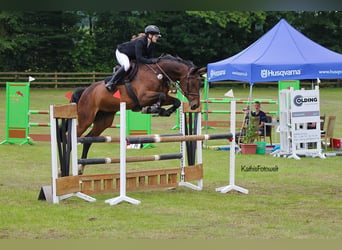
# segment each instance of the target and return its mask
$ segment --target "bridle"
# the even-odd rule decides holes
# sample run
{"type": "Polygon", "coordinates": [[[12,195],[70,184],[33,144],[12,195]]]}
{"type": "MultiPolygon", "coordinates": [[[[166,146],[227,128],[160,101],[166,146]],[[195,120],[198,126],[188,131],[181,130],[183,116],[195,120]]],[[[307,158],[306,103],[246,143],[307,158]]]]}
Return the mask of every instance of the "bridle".
{"type": "MultiPolygon", "coordinates": [[[[195,96],[197,97],[201,95],[198,93],[190,92],[190,80],[194,78],[196,76],[192,76],[191,73],[195,67],[189,67],[186,77],[180,78],[182,79],[186,78],[186,91],[183,90],[180,85],[182,82],[181,80],[179,81],[172,80],[170,77],[162,68],[157,62],[156,65],[164,76],[168,79],[171,85],[172,85],[178,90],[185,96],[195,96]]],[[[158,74],[151,66],[147,64],[148,67],[156,74],[158,74]]]]}

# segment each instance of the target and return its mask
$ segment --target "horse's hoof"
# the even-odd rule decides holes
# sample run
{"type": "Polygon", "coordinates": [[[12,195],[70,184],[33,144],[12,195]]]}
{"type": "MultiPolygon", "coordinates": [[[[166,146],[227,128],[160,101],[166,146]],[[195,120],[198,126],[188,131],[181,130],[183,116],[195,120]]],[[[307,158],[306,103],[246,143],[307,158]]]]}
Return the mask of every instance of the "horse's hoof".
{"type": "Polygon", "coordinates": [[[161,110],[160,108],[159,115],[160,116],[169,117],[171,114],[171,112],[166,110],[162,108],[161,110]]]}
{"type": "Polygon", "coordinates": [[[78,175],[83,175],[84,170],[84,166],[83,165],[79,165],[78,170],[78,175]]]}
{"type": "Polygon", "coordinates": [[[148,109],[147,111],[148,107],[143,107],[141,110],[142,115],[143,114],[147,114],[147,113],[148,109]]]}

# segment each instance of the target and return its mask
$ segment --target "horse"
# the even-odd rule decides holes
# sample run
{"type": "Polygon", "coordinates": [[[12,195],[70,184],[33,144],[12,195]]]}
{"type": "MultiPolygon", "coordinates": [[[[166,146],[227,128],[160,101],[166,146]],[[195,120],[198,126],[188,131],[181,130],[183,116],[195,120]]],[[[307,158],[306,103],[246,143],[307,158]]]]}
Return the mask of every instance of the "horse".
{"type": "MultiPolygon", "coordinates": [[[[120,109],[120,102],[126,102],[126,109],[131,110],[136,112],[141,111],[144,113],[158,113],[159,116],[169,116],[178,109],[181,103],[178,99],[169,95],[169,91],[172,84],[176,86],[177,91],[179,91],[188,99],[190,108],[194,110],[200,106],[200,97],[201,75],[206,71],[206,67],[199,68],[189,61],[170,55],[163,55],[158,58],[157,64],[139,64],[135,75],[131,79],[127,80],[130,76],[125,76],[125,80],[124,84],[116,85],[111,93],[105,87],[104,80],[91,84],[89,87],[75,90],[72,96],[71,102],[76,102],[78,119],[77,130],[77,136],[81,137],[86,130],[93,124],[93,126],[86,137],[95,137],[100,135],[104,130],[112,125],[115,115],[120,109]],[[113,97],[118,90],[120,94],[120,99],[113,97]],[[173,105],[167,109],[161,107],[161,106],[173,105]]],[[[84,143],[81,158],[86,160],[91,143],[84,143]]],[[[79,174],[83,174],[85,165],[79,166],[79,174]]]]}

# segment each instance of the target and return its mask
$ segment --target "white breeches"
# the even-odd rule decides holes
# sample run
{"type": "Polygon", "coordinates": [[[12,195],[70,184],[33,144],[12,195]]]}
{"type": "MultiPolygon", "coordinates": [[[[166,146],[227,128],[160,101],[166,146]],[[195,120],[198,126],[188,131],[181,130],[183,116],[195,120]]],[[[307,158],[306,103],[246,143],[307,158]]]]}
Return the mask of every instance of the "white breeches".
{"type": "Polygon", "coordinates": [[[117,49],[115,53],[116,53],[116,56],[117,60],[121,66],[124,66],[124,70],[127,72],[129,70],[130,66],[130,62],[128,56],[126,54],[122,53],[117,49]]]}

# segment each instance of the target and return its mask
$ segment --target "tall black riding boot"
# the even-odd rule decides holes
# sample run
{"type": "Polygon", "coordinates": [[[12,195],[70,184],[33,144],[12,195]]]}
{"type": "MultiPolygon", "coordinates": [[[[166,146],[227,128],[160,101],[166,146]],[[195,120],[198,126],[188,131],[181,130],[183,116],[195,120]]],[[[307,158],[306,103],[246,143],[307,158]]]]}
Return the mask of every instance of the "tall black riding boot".
{"type": "Polygon", "coordinates": [[[113,75],[111,79],[105,84],[105,88],[106,87],[108,91],[112,91],[113,89],[113,88],[123,76],[125,72],[124,67],[125,66],[121,66],[113,75]]]}

